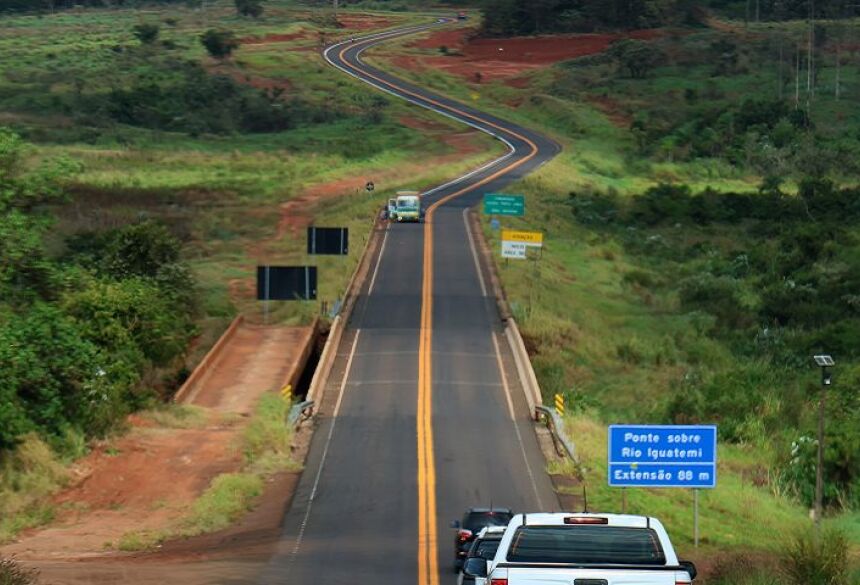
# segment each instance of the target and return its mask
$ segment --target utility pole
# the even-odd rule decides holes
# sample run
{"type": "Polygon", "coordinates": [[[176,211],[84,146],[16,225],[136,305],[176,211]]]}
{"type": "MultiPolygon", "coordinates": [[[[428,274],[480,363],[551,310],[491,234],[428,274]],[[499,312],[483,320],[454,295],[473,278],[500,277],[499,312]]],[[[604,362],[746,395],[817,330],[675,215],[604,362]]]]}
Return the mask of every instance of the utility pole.
{"type": "Polygon", "coordinates": [[[820,528],[823,511],[823,491],[824,446],[825,410],[826,390],[832,383],[832,377],[828,368],[834,366],[835,362],[830,355],[815,355],[814,360],[821,369],[821,379],[822,385],[819,402],[817,460],[816,470],[815,503],[814,519],[817,538],[820,533],[820,528]]]}
{"type": "Polygon", "coordinates": [[[799,43],[796,47],[795,88],[795,109],[797,110],[799,107],[799,100],[800,82],[799,78],[800,70],[800,46],[799,43]]]}
{"type": "Polygon", "coordinates": [[[338,0],[333,0],[333,11],[335,23],[337,23],[338,13],[338,0]]]}
{"type": "Polygon", "coordinates": [[[784,83],[784,76],[783,72],[784,66],[784,49],[783,45],[784,39],[780,34],[779,39],[779,56],[778,79],[778,98],[781,103],[783,99],[784,83]]]}
{"type": "Polygon", "coordinates": [[[814,0],[810,1],[809,23],[807,57],[807,118],[809,115],[810,105],[813,88],[813,84],[814,76],[813,72],[814,68],[813,52],[814,36],[814,16],[815,4],[814,0]]]}

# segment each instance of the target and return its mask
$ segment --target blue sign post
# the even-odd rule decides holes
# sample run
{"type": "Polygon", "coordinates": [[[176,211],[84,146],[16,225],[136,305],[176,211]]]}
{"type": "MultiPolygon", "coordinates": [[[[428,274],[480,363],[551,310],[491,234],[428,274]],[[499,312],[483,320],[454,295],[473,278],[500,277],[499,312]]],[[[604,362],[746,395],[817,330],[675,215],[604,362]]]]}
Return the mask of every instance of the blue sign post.
{"type": "MultiPolygon", "coordinates": [[[[694,544],[698,547],[698,489],[703,488],[715,488],[717,475],[716,461],[717,451],[717,430],[715,425],[684,426],[680,425],[667,426],[661,425],[610,425],[608,437],[608,482],[610,487],[692,488],[694,492],[694,544]]],[[[626,495],[622,507],[626,508],[626,495]]]]}

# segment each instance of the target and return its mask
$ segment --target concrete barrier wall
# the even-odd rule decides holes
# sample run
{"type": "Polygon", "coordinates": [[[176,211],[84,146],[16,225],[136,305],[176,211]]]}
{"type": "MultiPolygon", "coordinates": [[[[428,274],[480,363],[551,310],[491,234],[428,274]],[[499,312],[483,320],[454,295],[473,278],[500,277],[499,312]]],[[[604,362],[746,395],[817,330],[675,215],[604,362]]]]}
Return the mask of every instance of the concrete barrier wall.
{"type": "Polygon", "coordinates": [[[193,371],[173,397],[173,402],[182,404],[196,384],[202,380],[205,376],[217,362],[224,348],[244,321],[244,316],[240,315],[233,319],[233,320],[225,331],[193,371]]]}
{"type": "Polygon", "coordinates": [[[505,335],[513,354],[518,373],[530,411],[530,417],[536,417],[535,407],[543,405],[541,390],[523,339],[512,313],[499,277],[493,255],[485,238],[484,233],[476,212],[473,210],[469,216],[474,236],[484,264],[489,272],[491,284],[499,312],[506,328],[505,335]]]}
{"type": "Polygon", "coordinates": [[[333,320],[330,328],[328,337],[310,385],[306,400],[319,403],[322,398],[322,393],[329,377],[345,327],[348,322],[363,283],[368,271],[368,267],[378,245],[379,235],[377,231],[378,221],[374,218],[372,227],[361,256],[357,265],[346,288],[342,307],[340,312],[333,320]]]}
{"type": "Polygon", "coordinates": [[[278,391],[289,385],[295,390],[300,380],[315,346],[319,332],[320,317],[316,317],[311,325],[308,336],[304,341],[304,346],[293,368],[289,371],[281,382],[278,391]]]}

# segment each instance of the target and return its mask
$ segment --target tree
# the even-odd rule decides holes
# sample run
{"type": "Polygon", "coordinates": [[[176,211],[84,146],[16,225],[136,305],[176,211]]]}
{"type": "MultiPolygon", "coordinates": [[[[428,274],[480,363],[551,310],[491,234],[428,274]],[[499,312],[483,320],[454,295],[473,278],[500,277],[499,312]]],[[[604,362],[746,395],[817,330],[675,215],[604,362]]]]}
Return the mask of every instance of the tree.
{"type": "Polygon", "coordinates": [[[134,26],[132,30],[134,36],[144,45],[151,45],[156,41],[159,35],[160,29],[159,24],[149,23],[142,23],[134,26]]]}
{"type": "Polygon", "coordinates": [[[612,44],[609,50],[610,55],[615,58],[621,68],[627,69],[631,77],[638,79],[646,77],[649,72],[660,63],[662,56],[659,50],[645,42],[636,40],[626,39],[612,44]]]}
{"type": "Polygon", "coordinates": [[[224,30],[209,29],[200,36],[201,42],[212,57],[219,59],[224,59],[229,58],[233,51],[240,46],[232,31],[224,30]]]}
{"type": "Polygon", "coordinates": [[[0,298],[10,304],[28,303],[35,296],[50,294],[52,270],[44,251],[43,236],[52,223],[52,217],[46,212],[45,205],[61,201],[65,197],[59,182],[74,172],[75,168],[71,163],[61,160],[34,168],[28,168],[25,162],[29,150],[19,136],[11,131],[0,128],[0,298]]]}
{"type": "Polygon", "coordinates": [[[240,16],[247,16],[256,18],[262,15],[263,11],[262,0],[235,0],[235,4],[237,12],[240,16]]]}

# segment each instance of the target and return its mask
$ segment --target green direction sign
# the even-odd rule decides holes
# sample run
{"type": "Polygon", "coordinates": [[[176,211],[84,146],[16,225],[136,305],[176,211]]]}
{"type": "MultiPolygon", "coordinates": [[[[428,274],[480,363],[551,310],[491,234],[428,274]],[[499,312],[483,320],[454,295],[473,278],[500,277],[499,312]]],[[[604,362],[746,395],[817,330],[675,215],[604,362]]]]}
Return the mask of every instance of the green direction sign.
{"type": "Polygon", "coordinates": [[[525,204],[523,195],[485,194],[483,201],[484,203],[484,213],[488,215],[517,216],[524,216],[524,212],[525,204]]]}

